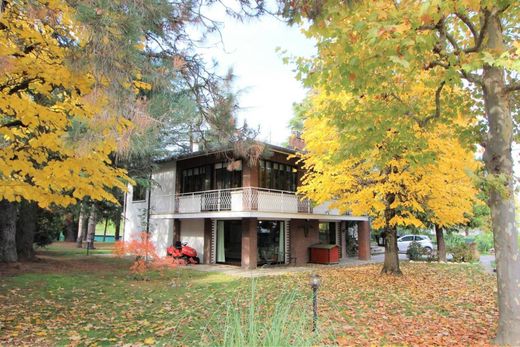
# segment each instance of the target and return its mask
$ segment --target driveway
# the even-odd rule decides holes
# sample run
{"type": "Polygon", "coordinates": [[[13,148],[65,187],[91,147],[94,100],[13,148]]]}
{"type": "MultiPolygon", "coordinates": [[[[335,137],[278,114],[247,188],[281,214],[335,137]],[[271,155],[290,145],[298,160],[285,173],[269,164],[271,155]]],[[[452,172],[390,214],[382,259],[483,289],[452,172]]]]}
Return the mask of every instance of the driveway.
{"type": "Polygon", "coordinates": [[[480,258],[480,263],[486,272],[493,274],[495,273],[494,270],[493,264],[491,263],[495,261],[495,255],[481,255],[480,258]]]}

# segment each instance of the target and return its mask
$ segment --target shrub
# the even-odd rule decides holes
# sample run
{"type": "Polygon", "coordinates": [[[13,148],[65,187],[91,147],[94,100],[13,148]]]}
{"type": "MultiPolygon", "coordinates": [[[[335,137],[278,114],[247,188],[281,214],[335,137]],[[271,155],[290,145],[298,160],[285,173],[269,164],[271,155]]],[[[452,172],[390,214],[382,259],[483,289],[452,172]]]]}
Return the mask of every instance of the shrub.
{"type": "Polygon", "coordinates": [[[414,241],[410,245],[407,251],[407,255],[410,260],[418,260],[422,259],[423,255],[425,254],[424,249],[419,243],[414,241]]]}
{"type": "Polygon", "coordinates": [[[478,258],[478,253],[476,250],[476,243],[460,243],[455,245],[448,248],[448,252],[452,254],[453,258],[453,261],[458,262],[475,262],[478,258]]]}
{"type": "Polygon", "coordinates": [[[150,234],[146,232],[141,232],[138,239],[134,239],[126,242],[122,241],[117,241],[115,244],[114,252],[116,256],[122,257],[127,256],[135,256],[135,260],[130,269],[136,279],[145,279],[144,274],[151,269],[160,269],[166,267],[174,267],[178,264],[172,262],[171,258],[162,258],[157,255],[154,244],[150,239],[150,234]]]}
{"type": "Polygon", "coordinates": [[[493,234],[490,232],[482,232],[482,233],[478,235],[475,237],[475,241],[477,244],[478,251],[482,253],[488,253],[494,246],[493,234]]]}
{"type": "Polygon", "coordinates": [[[462,244],[465,244],[465,237],[459,234],[453,233],[447,233],[445,236],[445,241],[446,247],[448,250],[453,247],[455,247],[462,244]]]}

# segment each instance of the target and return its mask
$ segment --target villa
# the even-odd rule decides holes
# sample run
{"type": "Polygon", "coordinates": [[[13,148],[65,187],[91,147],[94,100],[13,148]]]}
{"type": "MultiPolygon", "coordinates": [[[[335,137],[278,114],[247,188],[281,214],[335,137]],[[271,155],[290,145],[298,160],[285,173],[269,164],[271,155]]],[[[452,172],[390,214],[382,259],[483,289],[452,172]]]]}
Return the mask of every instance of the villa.
{"type": "Polygon", "coordinates": [[[197,250],[202,263],[209,264],[230,264],[239,265],[246,269],[252,269],[265,264],[279,264],[304,265],[310,261],[309,247],[316,244],[337,245],[339,258],[347,258],[347,240],[357,239],[359,259],[366,260],[370,259],[370,229],[368,217],[340,214],[337,210],[328,208],[329,204],[315,205],[296,193],[304,172],[301,166],[294,157],[295,149],[266,145],[259,159],[253,162],[233,155],[231,150],[209,151],[199,151],[159,161],[157,170],[151,176],[155,183],[150,190],[130,186],[125,199],[124,214],[125,219],[124,240],[130,240],[148,228],[158,253],[165,256],[167,247],[178,241],[186,242],[197,250]]]}

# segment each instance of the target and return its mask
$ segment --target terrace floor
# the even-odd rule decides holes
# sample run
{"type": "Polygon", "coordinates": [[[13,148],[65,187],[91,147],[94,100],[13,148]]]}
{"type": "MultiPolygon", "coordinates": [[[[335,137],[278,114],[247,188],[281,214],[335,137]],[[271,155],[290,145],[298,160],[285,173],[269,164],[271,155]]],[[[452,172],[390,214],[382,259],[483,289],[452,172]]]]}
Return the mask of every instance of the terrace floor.
{"type": "MultiPolygon", "coordinates": [[[[344,267],[352,267],[378,263],[382,263],[384,260],[384,254],[378,254],[372,256],[371,260],[366,261],[357,259],[356,257],[342,259],[339,264],[334,264],[328,265],[308,263],[306,266],[296,266],[276,265],[259,267],[254,270],[247,270],[243,269],[239,266],[219,264],[203,264],[192,266],[188,266],[187,268],[199,271],[208,272],[217,272],[232,276],[253,278],[254,277],[259,277],[277,275],[284,275],[292,273],[310,272],[317,271],[320,269],[344,267]]],[[[399,257],[402,261],[407,260],[406,255],[400,253],[399,257]]]]}

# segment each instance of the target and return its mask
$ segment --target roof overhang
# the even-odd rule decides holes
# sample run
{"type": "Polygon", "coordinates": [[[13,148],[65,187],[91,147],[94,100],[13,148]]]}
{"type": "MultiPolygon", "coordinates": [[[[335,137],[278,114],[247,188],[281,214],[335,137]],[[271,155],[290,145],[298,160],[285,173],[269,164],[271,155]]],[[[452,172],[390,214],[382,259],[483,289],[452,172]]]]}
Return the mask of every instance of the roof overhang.
{"type": "Polygon", "coordinates": [[[217,219],[233,219],[250,218],[265,219],[284,220],[297,219],[314,220],[335,222],[344,221],[367,221],[370,219],[366,216],[335,215],[325,214],[297,213],[281,213],[273,212],[251,211],[244,211],[240,212],[234,211],[215,211],[213,212],[189,213],[174,213],[154,214],[150,215],[150,219],[200,219],[204,218],[217,219]]]}

